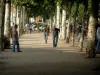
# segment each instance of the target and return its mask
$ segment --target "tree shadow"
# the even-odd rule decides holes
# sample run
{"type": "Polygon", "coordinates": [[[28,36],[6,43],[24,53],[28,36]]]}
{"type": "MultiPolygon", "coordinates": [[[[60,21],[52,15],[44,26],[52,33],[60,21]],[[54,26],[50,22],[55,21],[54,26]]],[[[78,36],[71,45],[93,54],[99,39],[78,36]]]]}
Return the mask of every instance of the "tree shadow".
{"type": "Polygon", "coordinates": [[[0,75],[4,75],[4,73],[6,70],[6,66],[8,63],[4,61],[4,59],[8,59],[8,57],[0,57],[0,75]]]}
{"type": "MultiPolygon", "coordinates": [[[[63,72],[65,73],[65,71],[74,70],[77,68],[76,70],[82,70],[86,71],[86,69],[90,70],[91,71],[97,72],[100,71],[100,58],[99,60],[100,56],[99,55],[95,58],[90,60],[88,59],[84,59],[84,57],[85,53],[75,52],[75,51],[74,49],[70,50],[66,49],[62,49],[62,50],[58,48],[48,47],[43,47],[39,48],[21,48],[21,49],[23,52],[17,54],[22,55],[20,54],[24,55],[25,52],[27,56],[27,52],[29,54],[33,54],[34,56],[38,56],[40,59],[41,61],[42,56],[40,55],[45,55],[46,58],[45,61],[47,58],[48,60],[50,56],[51,57],[51,59],[56,60],[56,58],[62,59],[61,58],[65,61],[53,63],[50,62],[46,63],[47,62],[43,63],[36,63],[34,64],[33,62],[33,65],[38,65],[35,67],[38,67],[39,65],[40,68],[34,68],[34,70],[38,69],[42,69],[41,68],[41,66],[44,70],[45,68],[44,72],[47,72],[45,71],[46,69],[46,68],[48,69],[48,72],[54,72],[52,71],[53,69],[53,68],[62,68],[61,72],[60,69],[58,69],[57,70],[56,72],[58,72],[58,70],[59,70],[60,73],[64,73],[63,72]],[[56,56],[55,54],[53,59],[52,53],[53,54],[56,53],[56,56]],[[67,52],[68,51],[72,51],[71,52],[67,52]],[[74,69],[72,68],[74,67],[75,68],[74,69]],[[50,68],[51,71],[49,71],[50,68]],[[47,66],[47,67],[43,67],[46,66],[47,66]],[[67,51],[65,52],[63,51],[67,51]],[[49,56],[49,57],[46,57],[48,56],[49,56]],[[54,65],[55,67],[53,67],[54,65]],[[64,68],[64,71],[63,70],[64,68]]],[[[8,57],[12,58],[10,57],[14,55],[15,54],[10,51],[12,50],[6,50],[6,52],[4,53],[10,52],[7,54],[11,56],[8,57]]],[[[3,64],[5,68],[3,68],[3,72],[4,72],[7,64],[6,62],[2,62],[0,63],[2,66],[3,64]]],[[[4,60],[2,59],[7,59],[7,57],[3,57],[0,59],[4,60]]],[[[35,60],[34,58],[36,57],[32,58],[35,60]]],[[[16,53],[15,55],[17,55],[16,53]]],[[[19,55],[18,57],[20,57],[19,55]]],[[[26,66],[27,68],[27,65],[26,66]]]]}

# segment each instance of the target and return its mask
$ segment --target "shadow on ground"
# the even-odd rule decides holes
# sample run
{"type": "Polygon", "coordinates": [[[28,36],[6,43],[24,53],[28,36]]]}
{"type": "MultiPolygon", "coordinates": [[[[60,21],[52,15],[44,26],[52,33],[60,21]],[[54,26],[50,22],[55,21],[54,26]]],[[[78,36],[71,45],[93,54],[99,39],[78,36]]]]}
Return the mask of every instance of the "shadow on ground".
{"type": "Polygon", "coordinates": [[[20,50],[24,51],[19,53],[17,52],[14,53],[10,50],[6,50],[3,52],[2,53],[2,57],[0,59],[0,73],[1,73],[0,75],[76,75],[74,74],[81,75],[79,74],[83,75],[87,75],[91,74],[92,75],[97,75],[95,74],[99,73],[100,69],[100,58],[99,60],[100,56],[98,54],[97,57],[93,59],[85,59],[84,56],[85,58],[85,53],[80,53],[76,51],[72,50],[70,53],[70,50],[66,49],[62,49],[62,50],[58,48],[54,48],[48,47],[46,48],[23,48],[20,50]]]}
{"type": "Polygon", "coordinates": [[[8,59],[8,57],[4,57],[0,56],[0,75],[3,75],[4,71],[5,73],[6,67],[6,66],[8,63],[4,61],[4,59],[8,59]]]}

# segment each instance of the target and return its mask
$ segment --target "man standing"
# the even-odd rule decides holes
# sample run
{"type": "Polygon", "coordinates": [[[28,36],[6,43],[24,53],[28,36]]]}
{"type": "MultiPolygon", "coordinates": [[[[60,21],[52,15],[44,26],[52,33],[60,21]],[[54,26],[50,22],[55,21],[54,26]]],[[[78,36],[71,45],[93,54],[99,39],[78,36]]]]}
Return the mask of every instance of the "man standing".
{"type": "Polygon", "coordinates": [[[61,29],[59,29],[54,26],[52,31],[53,33],[53,47],[56,47],[58,42],[58,39],[59,35],[58,37],[60,30],[61,29]]]}
{"type": "Polygon", "coordinates": [[[15,46],[17,46],[17,52],[21,52],[23,51],[20,51],[19,42],[18,34],[17,30],[18,26],[15,24],[12,30],[12,51],[15,52],[15,46]]]}

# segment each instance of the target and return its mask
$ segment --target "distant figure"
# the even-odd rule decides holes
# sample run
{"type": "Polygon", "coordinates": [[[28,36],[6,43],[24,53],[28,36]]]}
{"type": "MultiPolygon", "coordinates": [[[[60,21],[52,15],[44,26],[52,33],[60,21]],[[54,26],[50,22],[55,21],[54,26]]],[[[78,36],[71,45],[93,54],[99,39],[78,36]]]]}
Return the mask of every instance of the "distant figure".
{"type": "Polygon", "coordinates": [[[12,30],[12,51],[15,52],[15,46],[17,46],[17,52],[21,52],[23,51],[20,51],[19,42],[18,34],[17,30],[18,26],[15,24],[12,30]]]}
{"type": "MultiPolygon", "coordinates": [[[[96,31],[95,35],[97,32],[97,28],[98,29],[100,24],[98,23],[97,22],[95,26],[96,30],[96,31]]],[[[95,47],[97,44],[98,40],[97,35],[94,37],[96,37],[95,40],[95,47]]]]}
{"type": "Polygon", "coordinates": [[[45,43],[47,43],[49,33],[49,29],[47,25],[46,25],[44,29],[44,35],[45,43]]]}
{"type": "Polygon", "coordinates": [[[72,35],[73,25],[71,24],[69,25],[70,37],[72,35]]]}
{"type": "Polygon", "coordinates": [[[55,27],[54,25],[52,30],[53,36],[53,47],[56,47],[58,42],[58,39],[59,35],[58,37],[60,30],[60,29],[55,27]]]}
{"type": "Polygon", "coordinates": [[[97,37],[98,42],[97,40],[96,50],[96,53],[100,53],[100,26],[99,26],[96,33],[97,37]]]}
{"type": "Polygon", "coordinates": [[[78,35],[78,42],[79,42],[81,37],[82,31],[82,25],[80,23],[78,29],[77,27],[78,35]]]}
{"type": "Polygon", "coordinates": [[[30,34],[32,33],[32,24],[28,24],[28,26],[30,34]]]}
{"type": "Polygon", "coordinates": [[[28,24],[29,26],[28,22],[25,26],[26,32],[28,35],[28,29],[29,31],[28,24]]]}

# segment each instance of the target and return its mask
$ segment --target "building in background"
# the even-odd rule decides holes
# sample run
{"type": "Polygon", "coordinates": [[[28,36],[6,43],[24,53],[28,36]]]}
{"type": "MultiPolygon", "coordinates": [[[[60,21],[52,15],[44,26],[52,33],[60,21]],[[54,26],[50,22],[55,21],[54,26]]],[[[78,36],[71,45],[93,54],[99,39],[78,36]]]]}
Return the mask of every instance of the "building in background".
{"type": "Polygon", "coordinates": [[[34,17],[34,22],[37,23],[43,23],[43,18],[40,16],[36,16],[38,17],[34,17]]]}

